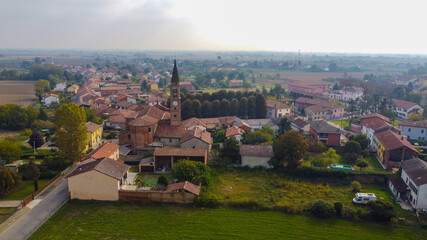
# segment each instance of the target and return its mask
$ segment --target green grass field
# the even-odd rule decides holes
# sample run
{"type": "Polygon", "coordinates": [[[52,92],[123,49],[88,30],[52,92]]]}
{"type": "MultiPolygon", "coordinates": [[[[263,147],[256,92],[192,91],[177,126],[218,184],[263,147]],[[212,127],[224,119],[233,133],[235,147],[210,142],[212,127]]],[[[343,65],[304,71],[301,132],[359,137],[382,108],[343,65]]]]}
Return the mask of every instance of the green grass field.
{"type": "Polygon", "coordinates": [[[71,201],[66,204],[38,230],[29,238],[33,240],[44,239],[293,239],[411,239],[425,239],[426,231],[410,226],[395,226],[387,224],[378,224],[358,223],[336,219],[320,219],[312,217],[288,215],[279,212],[267,211],[257,211],[230,209],[203,209],[186,206],[170,205],[160,205],[144,206],[140,204],[123,203],[117,202],[113,203],[78,201],[71,201]]]}
{"type": "MultiPolygon", "coordinates": [[[[17,189],[6,196],[0,196],[0,200],[22,200],[33,192],[34,192],[34,186],[32,181],[23,181],[22,183],[17,189]]],[[[39,179],[38,184],[39,182],[39,188],[41,188],[50,180],[48,179],[39,179]]]]}

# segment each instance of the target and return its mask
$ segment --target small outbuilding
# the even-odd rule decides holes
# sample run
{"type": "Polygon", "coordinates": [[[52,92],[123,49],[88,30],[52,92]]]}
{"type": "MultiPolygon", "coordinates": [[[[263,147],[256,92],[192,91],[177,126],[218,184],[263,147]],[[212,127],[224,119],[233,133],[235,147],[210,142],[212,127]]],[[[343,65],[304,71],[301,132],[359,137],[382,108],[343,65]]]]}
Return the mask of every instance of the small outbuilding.
{"type": "Polygon", "coordinates": [[[241,145],[239,150],[241,157],[241,166],[258,167],[270,168],[271,167],[269,163],[270,159],[274,156],[273,149],[271,145],[241,145]]]}

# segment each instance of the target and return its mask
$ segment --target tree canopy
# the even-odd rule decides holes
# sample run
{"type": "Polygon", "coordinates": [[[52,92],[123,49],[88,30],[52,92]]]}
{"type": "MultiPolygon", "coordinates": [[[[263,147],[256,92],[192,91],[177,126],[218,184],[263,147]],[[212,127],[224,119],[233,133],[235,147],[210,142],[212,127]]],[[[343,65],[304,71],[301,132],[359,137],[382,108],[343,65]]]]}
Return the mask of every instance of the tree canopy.
{"type": "Polygon", "coordinates": [[[300,132],[293,130],[289,130],[278,138],[275,143],[274,148],[274,152],[277,163],[273,165],[278,165],[292,169],[295,168],[301,164],[301,161],[306,152],[308,148],[308,144],[306,140],[305,140],[300,132]]]}

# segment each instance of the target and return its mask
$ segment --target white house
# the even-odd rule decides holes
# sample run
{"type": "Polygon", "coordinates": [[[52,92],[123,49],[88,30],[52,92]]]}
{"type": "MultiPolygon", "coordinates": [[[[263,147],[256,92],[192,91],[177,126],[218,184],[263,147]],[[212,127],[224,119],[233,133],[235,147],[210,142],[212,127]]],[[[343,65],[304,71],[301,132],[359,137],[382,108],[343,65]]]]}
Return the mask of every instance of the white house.
{"type": "Polygon", "coordinates": [[[241,156],[241,166],[258,167],[270,168],[271,167],[269,163],[270,159],[274,156],[273,149],[271,145],[241,145],[239,149],[239,152],[241,156]]]}
{"type": "Polygon", "coordinates": [[[423,108],[417,104],[415,103],[397,99],[392,99],[393,106],[392,110],[396,113],[398,118],[403,119],[407,119],[409,115],[414,114],[418,114],[422,115],[423,111],[423,108]]]}
{"type": "Polygon", "coordinates": [[[291,107],[279,101],[269,100],[269,98],[266,102],[267,109],[266,118],[276,118],[288,115],[291,113],[291,107]]]}
{"type": "Polygon", "coordinates": [[[409,160],[403,161],[401,164],[402,169],[401,178],[409,188],[409,192],[407,194],[407,198],[411,205],[415,209],[423,209],[427,210],[427,163],[421,159],[415,158],[409,160]]]}
{"type": "Polygon", "coordinates": [[[122,185],[128,183],[127,177],[130,166],[124,164],[109,158],[102,158],[104,159],[94,160],[80,166],[67,176],[69,193],[71,199],[91,200],[112,201],[117,201],[119,198],[118,191],[122,185]]]}
{"type": "Polygon", "coordinates": [[[56,84],[56,85],[54,89],[56,91],[65,91],[66,87],[66,83],[60,83],[56,84]]]}
{"type": "Polygon", "coordinates": [[[328,94],[330,99],[343,101],[347,102],[348,101],[355,100],[363,96],[363,88],[351,86],[345,86],[347,87],[343,87],[343,89],[329,93],[328,94]]]}
{"type": "Polygon", "coordinates": [[[408,140],[427,140],[427,120],[421,120],[423,121],[405,122],[399,122],[398,125],[399,129],[402,130],[402,134],[406,136],[407,136],[408,140]]]}
{"type": "Polygon", "coordinates": [[[44,95],[43,96],[41,102],[44,103],[45,106],[49,106],[53,103],[55,102],[58,103],[59,101],[59,96],[57,94],[49,93],[44,95]]]}

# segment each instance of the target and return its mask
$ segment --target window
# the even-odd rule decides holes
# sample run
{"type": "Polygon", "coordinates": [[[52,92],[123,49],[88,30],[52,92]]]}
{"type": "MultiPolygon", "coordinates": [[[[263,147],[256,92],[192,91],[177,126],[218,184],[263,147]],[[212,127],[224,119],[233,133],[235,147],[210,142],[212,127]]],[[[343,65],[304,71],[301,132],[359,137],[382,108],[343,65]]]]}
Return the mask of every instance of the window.
{"type": "Polygon", "coordinates": [[[130,133],[129,135],[128,133],[128,139],[132,138],[131,137],[130,133]]]}
{"type": "Polygon", "coordinates": [[[169,139],[169,143],[172,143],[172,139],[170,137],[169,139]]]}
{"type": "Polygon", "coordinates": [[[408,128],[408,132],[411,132],[411,128],[408,128]]]}
{"type": "Polygon", "coordinates": [[[423,130],[422,128],[421,133],[424,133],[424,129],[423,130]]]}
{"type": "Polygon", "coordinates": [[[151,133],[152,129],[150,128],[148,128],[148,132],[151,133]]]}

